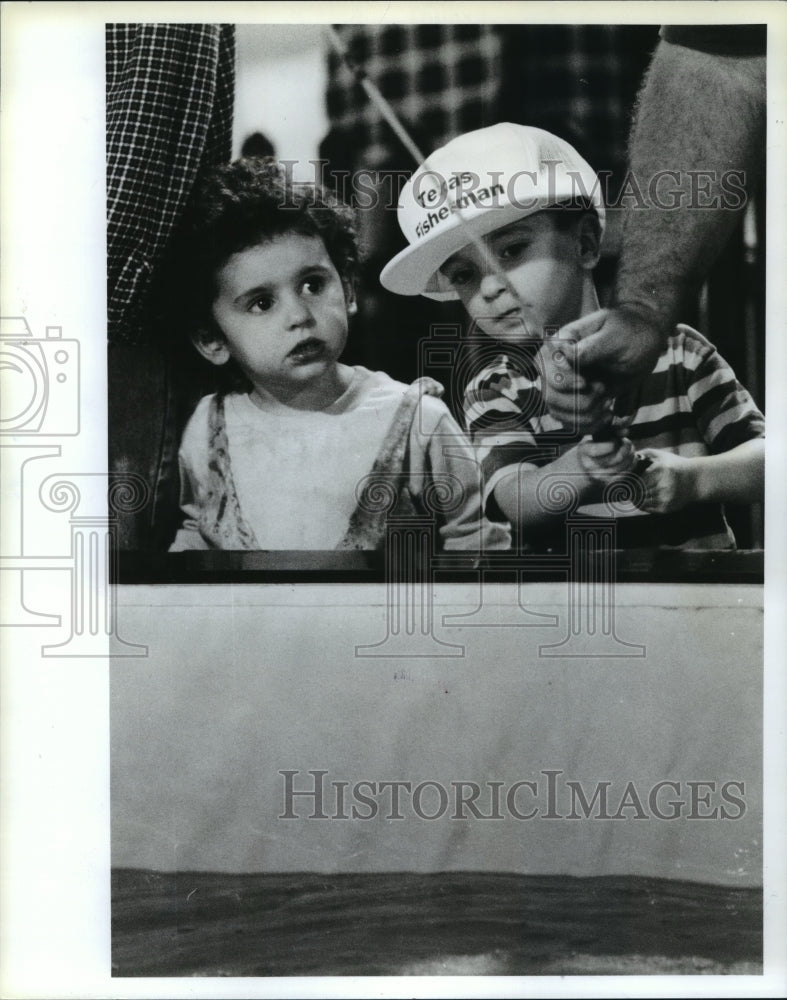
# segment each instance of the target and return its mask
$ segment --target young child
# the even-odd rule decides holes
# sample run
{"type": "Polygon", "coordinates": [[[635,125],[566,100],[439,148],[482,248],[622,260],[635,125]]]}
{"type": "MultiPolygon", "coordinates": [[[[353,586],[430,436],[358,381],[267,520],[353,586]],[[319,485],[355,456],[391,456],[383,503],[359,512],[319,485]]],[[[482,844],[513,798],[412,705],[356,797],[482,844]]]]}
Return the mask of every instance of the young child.
{"type": "Polygon", "coordinates": [[[181,504],[185,519],[170,549],[378,549],[384,544],[387,515],[436,514],[436,542],[445,549],[509,548],[510,539],[503,525],[492,525],[481,516],[480,486],[470,444],[439,398],[441,387],[427,379],[408,387],[381,373],[340,363],[348,333],[348,317],[354,313],[357,249],[352,214],[315,188],[290,184],[276,162],[248,159],[217,170],[207,182],[196,203],[188,236],[186,268],[188,289],[183,301],[195,347],[214,366],[233,366],[241,389],[203,397],[186,427],[180,448],[181,504]]]}
{"type": "Polygon", "coordinates": [[[475,326],[500,345],[500,354],[473,378],[465,393],[465,417],[483,471],[485,512],[491,519],[508,520],[518,531],[520,544],[541,549],[562,543],[567,506],[554,502],[560,491],[574,494],[577,514],[617,518],[617,545],[729,548],[735,545],[720,504],[761,501],[764,475],[764,418],[712,344],[689,326],[679,325],[649,376],[627,387],[598,417],[598,430],[591,439],[552,417],[546,408],[538,365],[542,342],[561,327],[599,308],[592,273],[598,260],[605,219],[599,181],[594,172],[568,143],[540,129],[504,123],[460,136],[432,154],[403,189],[398,208],[400,225],[410,245],[393,259],[382,272],[381,283],[395,293],[461,300],[475,326]],[[620,500],[624,481],[631,491],[629,503],[620,500]]]}

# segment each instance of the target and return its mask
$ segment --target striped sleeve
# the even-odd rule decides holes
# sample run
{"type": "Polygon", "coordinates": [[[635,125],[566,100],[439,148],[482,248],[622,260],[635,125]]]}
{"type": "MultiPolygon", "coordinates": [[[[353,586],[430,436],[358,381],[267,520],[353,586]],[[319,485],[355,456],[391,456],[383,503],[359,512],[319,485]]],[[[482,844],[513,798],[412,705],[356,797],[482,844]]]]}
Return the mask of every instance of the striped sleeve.
{"type": "Polygon", "coordinates": [[[697,427],[712,455],[724,453],[748,440],[765,437],[765,418],[749,393],[737,379],[734,372],[710,342],[690,328],[681,327],[678,334],[683,356],[683,367],[687,379],[686,392],[697,427]]]}
{"type": "Polygon", "coordinates": [[[748,440],[764,436],[764,418],[748,392],[737,380],[733,371],[707,339],[690,327],[682,325],[677,327],[650,375],[632,387],[620,401],[622,414],[629,413],[627,433],[637,448],[665,449],[685,456],[723,453],[748,440]]]}
{"type": "Polygon", "coordinates": [[[497,484],[523,464],[539,466],[553,460],[559,452],[559,444],[550,440],[551,433],[562,443],[566,438],[561,426],[546,413],[538,379],[514,370],[504,356],[485,368],[466,388],[463,407],[466,428],[476,452],[483,479],[483,497],[488,516],[495,517],[495,507],[488,502],[497,484]]]}

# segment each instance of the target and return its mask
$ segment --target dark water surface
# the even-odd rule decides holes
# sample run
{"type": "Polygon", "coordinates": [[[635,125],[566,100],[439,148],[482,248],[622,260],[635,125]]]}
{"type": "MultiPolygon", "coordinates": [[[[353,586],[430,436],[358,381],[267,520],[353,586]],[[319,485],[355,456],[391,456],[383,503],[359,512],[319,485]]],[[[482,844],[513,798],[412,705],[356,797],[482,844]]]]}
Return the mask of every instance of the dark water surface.
{"type": "Polygon", "coordinates": [[[631,876],[580,878],[489,873],[231,875],[203,873],[165,873],[123,869],[113,872],[112,893],[113,976],[287,976],[400,975],[762,974],[762,891],[631,876]]]}

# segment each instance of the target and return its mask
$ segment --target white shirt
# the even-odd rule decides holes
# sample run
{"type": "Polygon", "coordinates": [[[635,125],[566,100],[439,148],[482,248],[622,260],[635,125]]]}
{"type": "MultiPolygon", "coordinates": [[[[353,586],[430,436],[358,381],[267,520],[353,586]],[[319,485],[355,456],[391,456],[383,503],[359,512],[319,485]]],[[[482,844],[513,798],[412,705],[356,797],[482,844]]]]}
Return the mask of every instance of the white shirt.
{"type": "MultiPolygon", "coordinates": [[[[232,473],[241,510],[261,549],[332,550],[342,541],[357,503],[356,487],[371,469],[407,387],[386,375],[357,366],[346,392],[322,411],[295,410],[270,398],[257,405],[247,395],[231,394],[225,398],[225,421],[232,473]]],[[[508,529],[482,519],[480,504],[480,472],[467,440],[441,400],[424,395],[413,420],[409,443],[411,492],[421,494],[430,477],[442,474],[455,476],[465,493],[465,502],[441,527],[443,548],[508,548],[508,529]]],[[[170,550],[208,547],[197,531],[199,511],[209,486],[209,397],[202,398],[184,432],[180,451],[181,503],[186,519],[170,550]]]]}

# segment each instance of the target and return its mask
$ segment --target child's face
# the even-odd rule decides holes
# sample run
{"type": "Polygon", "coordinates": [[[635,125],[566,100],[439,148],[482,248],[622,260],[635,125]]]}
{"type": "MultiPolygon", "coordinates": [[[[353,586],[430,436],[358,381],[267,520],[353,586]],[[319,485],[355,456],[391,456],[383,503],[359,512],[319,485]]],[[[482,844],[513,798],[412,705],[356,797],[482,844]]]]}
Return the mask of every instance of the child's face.
{"type": "Polygon", "coordinates": [[[213,316],[226,341],[212,344],[209,360],[221,365],[231,357],[255,386],[274,392],[296,393],[315,383],[335,366],[345,346],[348,332],[348,307],[355,305],[347,300],[343,283],[320,238],[291,233],[280,236],[233,254],[216,274],[217,293],[212,308],[213,316]]]}
{"type": "Polygon", "coordinates": [[[586,244],[583,252],[582,222],[564,231],[557,229],[549,213],[539,212],[491,233],[482,240],[486,253],[471,244],[451,257],[439,270],[444,279],[459,296],[470,316],[488,336],[503,342],[518,343],[527,338],[543,339],[545,327],[560,327],[580,316],[585,280],[597,258],[597,245],[592,255],[588,257],[586,244]],[[519,298],[515,298],[499,275],[502,270],[519,298]]]}

